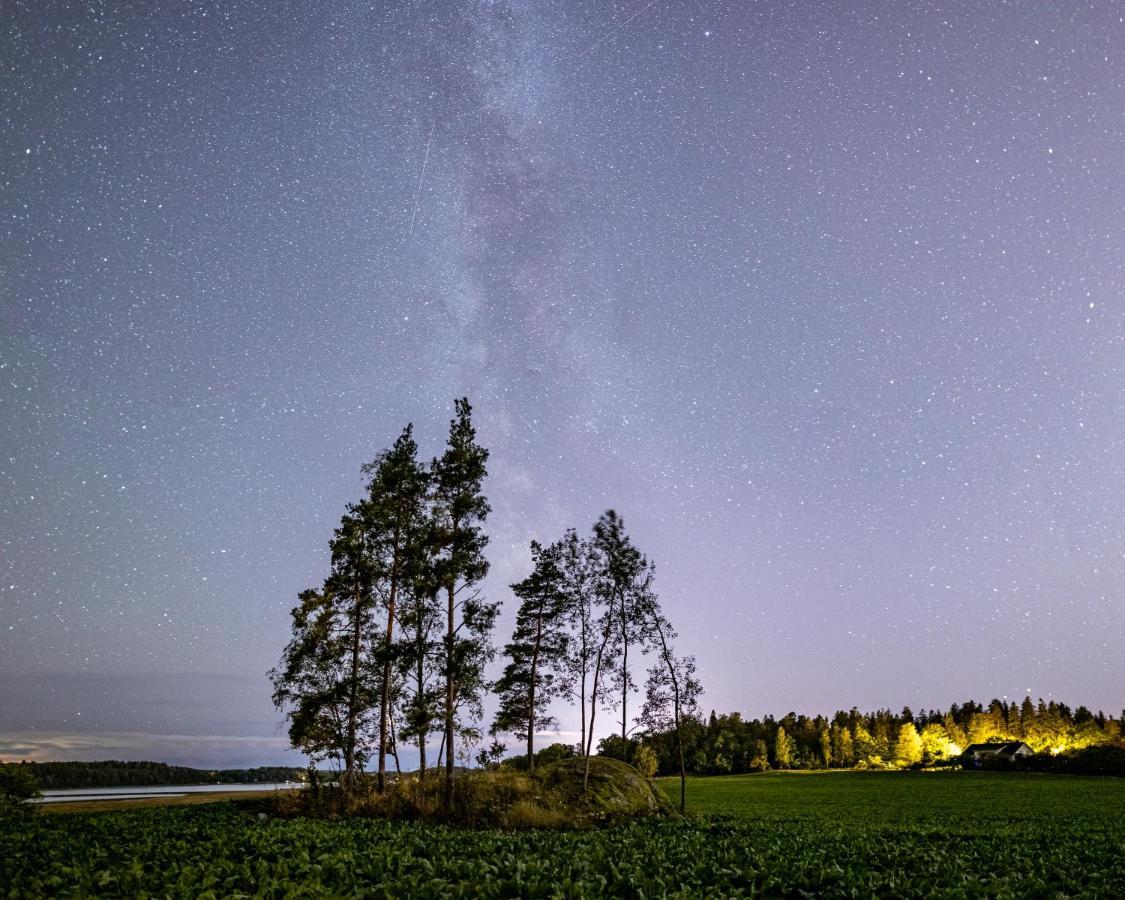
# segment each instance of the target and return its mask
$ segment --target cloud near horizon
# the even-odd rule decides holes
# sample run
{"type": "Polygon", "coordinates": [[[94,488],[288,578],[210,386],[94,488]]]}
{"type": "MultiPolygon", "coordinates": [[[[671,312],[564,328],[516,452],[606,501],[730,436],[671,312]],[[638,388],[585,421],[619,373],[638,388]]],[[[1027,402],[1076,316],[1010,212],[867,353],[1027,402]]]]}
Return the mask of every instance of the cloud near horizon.
{"type": "Polygon", "coordinates": [[[0,732],[0,761],[89,761],[110,759],[149,760],[198,768],[244,768],[267,765],[303,765],[306,761],[302,755],[289,749],[287,736],[281,735],[272,737],[252,736],[170,734],[141,732],[57,732],[32,730],[0,732]]]}
{"type": "MultiPolygon", "coordinates": [[[[270,765],[304,766],[308,761],[302,754],[290,748],[287,736],[240,736],[205,734],[174,734],[120,731],[112,732],[72,732],[25,730],[21,731],[0,731],[0,762],[90,761],[112,759],[136,761],[148,760],[196,768],[246,768],[270,765]]],[[[577,732],[560,731],[556,732],[536,732],[537,744],[540,749],[552,743],[577,741],[577,732]]],[[[400,754],[405,769],[416,765],[416,756],[412,749],[404,747],[400,754]]],[[[510,754],[523,752],[523,742],[510,740],[506,742],[510,754]]]]}

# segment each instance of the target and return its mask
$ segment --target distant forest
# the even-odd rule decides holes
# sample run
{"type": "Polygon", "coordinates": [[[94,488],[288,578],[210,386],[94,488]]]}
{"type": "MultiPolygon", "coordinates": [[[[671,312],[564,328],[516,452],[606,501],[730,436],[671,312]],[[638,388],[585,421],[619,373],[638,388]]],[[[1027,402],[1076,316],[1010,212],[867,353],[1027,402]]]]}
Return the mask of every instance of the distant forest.
{"type": "Polygon", "coordinates": [[[49,790],[106,787],[253,783],[274,783],[302,780],[307,776],[304,769],[289,767],[261,767],[246,769],[203,770],[147,761],[132,762],[112,761],[88,762],[22,762],[15,765],[29,772],[41,789],[49,790]]]}
{"type": "MultiPolygon", "coordinates": [[[[1116,719],[1080,706],[1073,710],[1061,702],[1025,699],[1019,705],[995,699],[986,707],[974,701],[917,714],[907,707],[897,714],[887,710],[864,714],[855,709],[837,712],[831,719],[790,713],[783,717],[746,720],[738,713],[716,715],[713,711],[707,719],[685,719],[681,726],[688,771],[697,774],[729,774],[779,769],[867,768],[904,767],[952,762],[971,744],[1004,741],[1024,741],[1037,755],[1062,756],[1092,746],[1120,743],[1125,729],[1125,711],[1116,719]]],[[[642,743],[654,749],[659,773],[670,774],[677,771],[673,733],[657,731],[622,746],[620,735],[601,741],[599,752],[620,758],[633,755],[642,743]]]]}
{"type": "MultiPolygon", "coordinates": [[[[1125,728],[1125,710],[1119,719],[1053,701],[1033,703],[1028,697],[1020,705],[995,699],[986,707],[973,701],[915,715],[910,708],[862,713],[855,709],[837,712],[831,719],[790,713],[781,718],[743,719],[739,713],[711,714],[706,719],[684,718],[681,724],[688,771],[694,774],[735,774],[778,769],[803,770],[833,768],[892,768],[953,763],[970,744],[1000,741],[1024,741],[1037,753],[1062,758],[1084,748],[1121,743],[1125,728]]],[[[98,761],[94,762],[25,762],[13,764],[29,772],[42,789],[210,784],[271,783],[306,780],[307,769],[292,767],[206,770],[149,762],[98,761]]],[[[598,744],[598,754],[635,761],[642,746],[654,751],[658,774],[678,773],[674,731],[648,732],[628,741],[627,749],[619,734],[606,737],[598,744]]],[[[541,762],[560,755],[572,755],[575,749],[555,745],[537,753],[541,762]]],[[[524,757],[508,758],[504,763],[527,764],[524,757]]]]}

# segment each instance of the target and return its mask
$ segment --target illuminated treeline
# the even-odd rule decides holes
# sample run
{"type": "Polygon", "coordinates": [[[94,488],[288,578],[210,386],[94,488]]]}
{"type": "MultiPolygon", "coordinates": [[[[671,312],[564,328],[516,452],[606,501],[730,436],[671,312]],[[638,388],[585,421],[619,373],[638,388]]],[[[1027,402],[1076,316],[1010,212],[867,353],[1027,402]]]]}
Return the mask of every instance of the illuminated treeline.
{"type": "Polygon", "coordinates": [[[70,789],[104,787],[212,784],[259,783],[279,783],[302,780],[306,775],[305,770],[291,767],[260,767],[245,769],[203,770],[148,761],[75,761],[71,762],[23,762],[15,765],[30,773],[41,789],[70,789]]]}
{"type": "MultiPolygon", "coordinates": [[[[957,758],[970,744],[1003,741],[1024,741],[1037,753],[1056,754],[1120,740],[1125,722],[1125,710],[1119,719],[1053,701],[1033,703],[1029,697],[1019,704],[994,699],[987,707],[973,701],[916,715],[909,707],[896,714],[887,709],[864,714],[856,709],[837,712],[833,717],[796,715],[747,720],[736,712],[683,723],[683,735],[689,770],[697,774],[727,774],[780,769],[876,768],[939,764],[957,758]]],[[[655,750],[660,773],[674,771],[671,734],[651,733],[639,739],[655,750]]],[[[607,755],[621,757],[620,736],[604,740],[599,749],[607,755]]]]}

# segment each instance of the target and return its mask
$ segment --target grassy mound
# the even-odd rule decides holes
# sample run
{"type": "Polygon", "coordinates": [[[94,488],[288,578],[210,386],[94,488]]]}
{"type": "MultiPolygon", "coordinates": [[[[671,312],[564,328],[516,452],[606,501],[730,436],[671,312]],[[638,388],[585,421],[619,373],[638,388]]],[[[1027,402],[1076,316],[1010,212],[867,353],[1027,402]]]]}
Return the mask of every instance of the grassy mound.
{"type": "Polygon", "coordinates": [[[641,818],[676,818],[678,814],[663,792],[633,767],[612,758],[591,757],[588,782],[585,791],[583,785],[585,760],[581,758],[568,759],[547,765],[535,773],[536,780],[559,798],[564,805],[600,820],[613,820],[641,818]]]}
{"type": "Polygon", "coordinates": [[[354,816],[513,829],[532,828],[585,828],[600,824],[646,819],[674,818],[678,815],[661,790],[632,767],[616,760],[597,757],[591,758],[588,785],[584,790],[585,759],[569,759],[542,766],[533,775],[511,771],[466,771],[455,778],[452,802],[447,810],[443,804],[443,780],[439,773],[429,773],[423,778],[409,774],[395,780],[383,795],[368,789],[348,798],[330,790],[315,798],[309,791],[280,800],[278,810],[283,815],[354,816]]]}

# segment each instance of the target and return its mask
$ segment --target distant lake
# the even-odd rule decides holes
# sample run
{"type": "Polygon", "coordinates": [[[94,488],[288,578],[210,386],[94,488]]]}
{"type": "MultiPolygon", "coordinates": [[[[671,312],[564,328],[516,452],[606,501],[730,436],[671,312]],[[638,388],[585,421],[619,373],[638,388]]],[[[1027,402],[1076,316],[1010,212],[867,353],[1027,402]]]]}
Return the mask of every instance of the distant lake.
{"type": "Polygon", "coordinates": [[[157,796],[166,796],[175,797],[195,793],[224,792],[264,792],[295,789],[306,787],[303,782],[279,783],[223,784],[191,785],[131,786],[79,789],[44,790],[42,799],[35,801],[41,803],[82,802],[102,800],[142,799],[157,796]]]}

